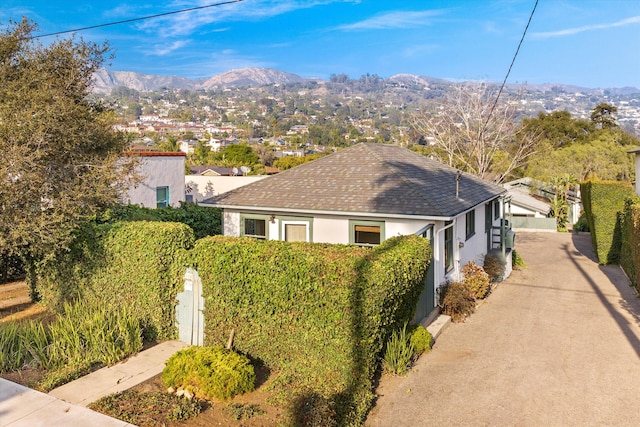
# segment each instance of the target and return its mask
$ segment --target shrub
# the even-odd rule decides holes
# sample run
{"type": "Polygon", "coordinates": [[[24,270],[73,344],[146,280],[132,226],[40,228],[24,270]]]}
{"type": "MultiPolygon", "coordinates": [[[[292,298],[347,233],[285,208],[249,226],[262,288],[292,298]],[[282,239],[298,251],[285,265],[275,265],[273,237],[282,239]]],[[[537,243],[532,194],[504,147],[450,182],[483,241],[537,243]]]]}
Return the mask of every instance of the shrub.
{"type": "Polygon", "coordinates": [[[472,293],[475,299],[484,299],[488,294],[490,290],[490,277],[481,266],[477,266],[474,261],[469,261],[462,269],[461,271],[463,275],[463,282],[469,289],[472,293]]]}
{"type": "Polygon", "coordinates": [[[634,190],[630,183],[614,181],[587,181],[580,186],[584,208],[587,219],[593,246],[600,264],[619,263],[622,238],[621,219],[621,213],[626,199],[635,196],[634,190]]]}
{"type": "Polygon", "coordinates": [[[500,281],[503,279],[506,269],[506,261],[504,257],[500,251],[491,251],[485,255],[484,259],[483,266],[484,271],[488,274],[491,282],[495,282],[500,281]]]}
{"type": "Polygon", "coordinates": [[[69,251],[58,255],[55,259],[38,267],[38,288],[46,305],[61,312],[66,301],[80,300],[90,304],[104,305],[114,310],[125,309],[142,325],[144,336],[147,340],[172,338],[175,334],[175,299],[182,282],[183,269],[178,277],[174,270],[174,262],[182,266],[179,255],[194,245],[193,231],[184,224],[160,222],[124,222],[113,224],[87,224],[79,231],[69,251]]]}
{"type": "Polygon", "coordinates": [[[281,396],[287,407],[291,407],[290,399],[300,394],[314,394],[330,400],[338,426],[361,425],[374,397],[372,392],[374,377],[379,366],[387,339],[394,327],[413,318],[431,256],[429,241],[416,236],[394,237],[371,249],[345,245],[315,244],[302,242],[262,241],[217,236],[199,240],[193,250],[193,262],[202,280],[205,301],[205,344],[210,345],[225,345],[230,330],[235,328],[234,348],[261,360],[278,373],[277,382],[288,396],[281,396]]]}
{"type": "Polygon", "coordinates": [[[334,408],[335,404],[329,399],[316,393],[311,390],[307,390],[298,394],[291,400],[291,404],[288,410],[292,426],[299,427],[336,427],[337,425],[335,418],[336,413],[334,408]]]}
{"type": "Polygon", "coordinates": [[[407,326],[406,323],[400,331],[393,331],[389,340],[386,345],[386,349],[383,359],[383,367],[386,372],[397,375],[401,375],[407,372],[414,356],[414,348],[407,333],[407,326]]]}
{"type": "Polygon", "coordinates": [[[197,397],[207,399],[227,399],[239,394],[251,391],[255,388],[256,375],[248,358],[233,351],[220,347],[202,347],[192,346],[178,352],[170,357],[162,374],[163,383],[167,386],[189,390],[197,397]]]}
{"type": "Polygon", "coordinates": [[[520,254],[520,253],[513,249],[512,254],[512,264],[514,268],[527,268],[527,266],[524,260],[520,254]]]}
{"type": "Polygon", "coordinates": [[[409,341],[413,348],[415,356],[419,356],[425,352],[430,351],[432,344],[432,337],[428,330],[419,324],[409,326],[408,332],[409,336],[409,341]]]}
{"type": "Polygon", "coordinates": [[[578,220],[572,227],[573,231],[580,232],[586,232],[590,231],[589,226],[586,215],[583,210],[578,220]]]}
{"type": "Polygon", "coordinates": [[[439,306],[441,307],[444,314],[451,316],[452,321],[457,322],[462,322],[467,317],[475,311],[475,299],[472,292],[464,283],[457,281],[449,281],[438,288],[439,296],[439,306]]]}

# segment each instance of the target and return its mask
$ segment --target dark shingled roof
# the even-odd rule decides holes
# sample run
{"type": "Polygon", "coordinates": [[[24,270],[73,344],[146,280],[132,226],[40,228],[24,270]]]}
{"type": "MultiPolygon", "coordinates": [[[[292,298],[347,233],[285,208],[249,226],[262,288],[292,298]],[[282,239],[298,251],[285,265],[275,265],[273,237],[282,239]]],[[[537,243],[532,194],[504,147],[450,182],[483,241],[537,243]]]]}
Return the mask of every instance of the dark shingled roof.
{"type": "Polygon", "coordinates": [[[362,143],[333,154],[288,170],[275,175],[206,200],[201,203],[221,207],[249,207],[309,211],[330,211],[355,213],[409,215],[440,217],[453,217],[477,205],[495,198],[506,191],[503,187],[468,174],[462,174],[459,181],[459,194],[456,198],[456,180],[457,170],[407,149],[391,145],[362,143]]]}

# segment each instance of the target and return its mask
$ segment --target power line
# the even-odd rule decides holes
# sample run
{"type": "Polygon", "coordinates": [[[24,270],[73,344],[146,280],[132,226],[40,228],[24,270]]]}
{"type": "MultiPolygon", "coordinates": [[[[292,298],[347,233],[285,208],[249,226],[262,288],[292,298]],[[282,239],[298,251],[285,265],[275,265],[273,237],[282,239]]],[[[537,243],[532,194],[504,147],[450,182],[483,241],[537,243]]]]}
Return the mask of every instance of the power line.
{"type": "Polygon", "coordinates": [[[538,4],[538,0],[536,0],[528,21],[514,55],[508,70],[504,79],[501,85],[495,100],[493,104],[483,128],[484,129],[487,125],[497,105],[500,96],[503,90],[509,76],[518,54],[528,29],[533,17],[538,4]]]}
{"type": "Polygon", "coordinates": [[[230,0],[213,4],[195,7],[169,12],[124,20],[108,23],[68,30],[28,37],[27,40],[29,40],[58,35],[83,31],[98,28],[145,20],[151,19],[159,17],[182,13],[214,7],[239,2],[244,0],[230,0]]]}

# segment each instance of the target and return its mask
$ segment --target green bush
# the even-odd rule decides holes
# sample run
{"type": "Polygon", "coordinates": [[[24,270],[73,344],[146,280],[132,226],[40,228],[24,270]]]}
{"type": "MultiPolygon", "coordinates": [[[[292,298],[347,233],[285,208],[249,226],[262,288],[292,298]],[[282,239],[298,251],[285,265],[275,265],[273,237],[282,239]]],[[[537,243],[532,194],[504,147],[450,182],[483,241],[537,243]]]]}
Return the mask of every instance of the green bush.
{"type": "Polygon", "coordinates": [[[360,425],[373,400],[373,379],[380,362],[386,341],[394,329],[413,318],[431,256],[429,241],[416,236],[406,236],[389,239],[373,249],[342,245],[316,244],[300,242],[262,241],[217,236],[199,240],[193,250],[194,265],[202,280],[205,301],[205,343],[209,345],[224,345],[232,328],[236,330],[234,347],[261,360],[278,372],[278,383],[295,396],[308,390],[333,402],[337,425],[360,425]]]}
{"type": "Polygon", "coordinates": [[[477,266],[474,261],[469,261],[462,269],[461,271],[463,275],[463,282],[469,289],[472,293],[475,299],[484,299],[488,294],[490,290],[490,277],[481,266],[477,266]]]}
{"type": "Polygon", "coordinates": [[[455,281],[450,281],[438,288],[439,296],[439,304],[444,314],[451,316],[451,320],[455,322],[462,322],[475,311],[475,299],[473,294],[469,288],[463,282],[455,281]]]}
{"type": "Polygon", "coordinates": [[[401,330],[393,331],[387,343],[385,353],[383,359],[383,365],[385,372],[397,375],[402,375],[407,372],[412,362],[415,350],[411,341],[407,333],[407,324],[401,330]]]}
{"type": "Polygon", "coordinates": [[[590,231],[589,226],[586,215],[583,210],[577,222],[573,225],[572,230],[578,232],[588,232],[590,231]]]}
{"type": "Polygon", "coordinates": [[[111,208],[104,212],[97,220],[98,223],[112,223],[126,221],[157,221],[182,223],[188,225],[193,231],[196,239],[222,234],[221,222],[222,214],[220,209],[216,208],[200,206],[196,203],[189,203],[181,202],[180,207],[176,208],[169,206],[162,208],[154,209],[132,205],[119,205],[111,208]]]}
{"type": "Polygon", "coordinates": [[[218,346],[210,347],[201,347],[193,346],[179,351],[170,357],[162,373],[162,381],[167,386],[184,389],[193,392],[196,397],[206,399],[225,399],[254,390],[256,378],[254,369],[248,358],[233,351],[218,346]]]}
{"type": "Polygon", "coordinates": [[[626,199],[621,219],[621,230],[622,238],[620,256],[619,261],[625,272],[631,281],[631,285],[637,288],[640,280],[640,198],[635,197],[626,199]]]}
{"type": "Polygon", "coordinates": [[[629,182],[607,181],[588,181],[581,184],[581,196],[591,236],[593,247],[600,264],[619,263],[620,253],[622,241],[621,216],[626,199],[635,195],[634,189],[629,182]]]}
{"type": "Polygon", "coordinates": [[[514,268],[527,268],[527,266],[524,260],[520,254],[520,253],[513,249],[512,254],[512,264],[514,268]]]}
{"type": "Polygon", "coordinates": [[[491,282],[497,282],[503,280],[506,269],[506,261],[501,251],[491,251],[485,255],[483,263],[483,269],[489,276],[491,282]]]}
{"type": "Polygon", "coordinates": [[[22,259],[16,255],[10,255],[6,252],[0,251],[0,284],[22,279],[25,277],[25,272],[22,259]]]}
{"type": "Polygon", "coordinates": [[[409,335],[409,340],[414,350],[414,355],[419,356],[425,352],[430,351],[432,344],[432,337],[428,330],[419,324],[409,325],[408,333],[409,335]]]}
{"type": "Polygon", "coordinates": [[[89,304],[102,304],[113,309],[126,309],[143,327],[144,338],[148,340],[169,338],[175,335],[175,298],[182,283],[183,267],[180,254],[194,245],[194,238],[192,229],[183,224],[163,222],[143,222],[106,224],[87,224],[79,231],[69,251],[58,255],[55,259],[38,267],[38,289],[44,303],[53,309],[62,310],[65,301],[80,300],[89,304]]]}

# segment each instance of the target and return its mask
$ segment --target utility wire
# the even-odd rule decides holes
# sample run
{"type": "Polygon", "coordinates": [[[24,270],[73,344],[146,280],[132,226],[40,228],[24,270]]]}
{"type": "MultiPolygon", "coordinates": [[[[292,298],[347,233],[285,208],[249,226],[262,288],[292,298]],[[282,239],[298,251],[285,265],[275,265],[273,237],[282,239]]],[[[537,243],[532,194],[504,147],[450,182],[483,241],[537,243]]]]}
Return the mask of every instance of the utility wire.
{"type": "Polygon", "coordinates": [[[169,12],[152,15],[107,23],[97,25],[62,31],[33,36],[26,38],[29,40],[58,35],[77,32],[92,29],[104,27],[145,20],[176,14],[209,8],[239,2],[244,0],[228,0],[230,1],[225,1],[208,5],[195,7],[169,12]]]}
{"type": "Polygon", "coordinates": [[[490,111],[485,123],[482,129],[486,127],[497,105],[500,96],[505,86],[522,44],[528,29],[533,17],[538,4],[538,0],[536,0],[532,11],[519,43],[510,65],[505,77],[501,85],[495,100],[490,111]]]}

